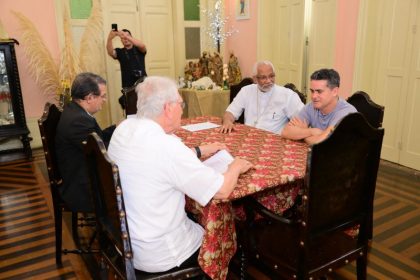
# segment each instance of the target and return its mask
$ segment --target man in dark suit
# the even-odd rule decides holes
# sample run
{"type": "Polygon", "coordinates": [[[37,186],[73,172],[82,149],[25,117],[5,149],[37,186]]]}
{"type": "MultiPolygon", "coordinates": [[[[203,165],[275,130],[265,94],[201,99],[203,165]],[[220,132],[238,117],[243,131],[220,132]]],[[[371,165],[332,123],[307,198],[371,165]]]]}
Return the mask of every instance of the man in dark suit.
{"type": "Polygon", "coordinates": [[[88,173],[85,161],[82,141],[85,141],[90,133],[95,132],[102,138],[106,145],[108,144],[115,126],[111,126],[105,130],[101,130],[93,115],[102,109],[103,102],[106,101],[106,81],[101,77],[92,73],[82,73],[77,75],[73,82],[71,89],[72,102],[65,106],[58,124],[56,136],[56,150],[59,169],[63,180],[63,184],[59,189],[59,193],[68,206],[72,211],[87,212],[93,212],[93,206],[90,198],[88,173]]]}

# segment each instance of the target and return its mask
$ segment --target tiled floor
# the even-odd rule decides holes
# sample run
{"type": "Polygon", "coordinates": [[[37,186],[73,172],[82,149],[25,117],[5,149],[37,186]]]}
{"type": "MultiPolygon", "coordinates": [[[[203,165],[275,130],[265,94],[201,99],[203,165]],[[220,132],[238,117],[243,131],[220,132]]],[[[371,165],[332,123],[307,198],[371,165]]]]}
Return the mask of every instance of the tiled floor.
{"type": "MultiPolygon", "coordinates": [[[[0,165],[0,279],[87,279],[91,278],[81,258],[74,255],[63,256],[63,265],[60,269],[55,266],[54,249],[54,229],[51,200],[43,155],[40,151],[34,151],[34,161],[0,165]]],[[[380,167],[375,200],[374,227],[374,236],[368,264],[368,279],[420,279],[420,172],[383,161],[380,167]]],[[[355,279],[355,264],[351,264],[330,275],[328,279],[355,279]]],[[[262,272],[254,269],[252,273],[254,279],[267,279],[262,272]]],[[[64,236],[65,246],[72,246],[72,241],[66,229],[64,236]]],[[[236,275],[230,274],[229,279],[239,279],[236,275]]]]}

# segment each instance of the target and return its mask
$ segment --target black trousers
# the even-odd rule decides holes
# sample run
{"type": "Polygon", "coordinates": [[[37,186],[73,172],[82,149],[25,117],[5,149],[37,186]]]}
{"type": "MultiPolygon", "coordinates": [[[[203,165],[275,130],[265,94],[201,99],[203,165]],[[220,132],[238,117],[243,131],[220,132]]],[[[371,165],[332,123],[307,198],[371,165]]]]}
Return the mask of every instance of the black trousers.
{"type": "MultiPolygon", "coordinates": [[[[174,272],[181,269],[192,266],[197,265],[198,265],[198,257],[200,249],[200,248],[195,252],[186,260],[178,267],[175,267],[171,269],[160,273],[169,273],[174,272]]],[[[190,278],[190,279],[195,280],[205,280],[210,279],[205,275],[203,276],[199,276],[190,278]]],[[[154,274],[142,271],[141,272],[137,271],[136,270],[136,275],[140,274],[144,275],[142,276],[144,277],[149,274],[154,274]]]]}
{"type": "Polygon", "coordinates": [[[126,97],[123,95],[119,97],[118,101],[121,106],[121,107],[124,111],[126,107],[126,97]]]}

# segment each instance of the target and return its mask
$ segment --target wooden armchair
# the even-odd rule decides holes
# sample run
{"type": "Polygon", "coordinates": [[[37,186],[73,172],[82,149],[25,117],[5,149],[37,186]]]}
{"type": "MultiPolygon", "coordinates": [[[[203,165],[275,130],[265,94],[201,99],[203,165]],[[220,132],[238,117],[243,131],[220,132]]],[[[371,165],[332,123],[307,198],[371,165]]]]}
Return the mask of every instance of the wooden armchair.
{"type": "Polygon", "coordinates": [[[123,95],[123,102],[125,106],[125,110],[126,116],[129,115],[136,114],[137,112],[137,94],[135,90],[137,85],[141,83],[142,83],[145,78],[146,77],[141,77],[143,78],[138,79],[134,85],[130,87],[120,89],[123,95]]]}
{"type": "Polygon", "coordinates": [[[291,220],[278,216],[254,200],[250,199],[246,202],[246,208],[248,225],[244,231],[239,231],[239,238],[244,248],[246,259],[264,271],[269,273],[272,279],[316,279],[356,259],[358,279],[366,279],[366,273],[368,246],[368,234],[370,219],[373,209],[373,202],[381,148],[384,130],[372,128],[360,113],[354,113],[344,117],[331,135],[322,142],[312,146],[308,155],[302,200],[303,202],[297,219],[291,220]],[[360,224],[359,233],[356,237],[350,237],[344,230],[360,224]],[[253,219],[256,213],[262,216],[262,219],[253,219]]]}
{"type": "Polygon", "coordinates": [[[296,86],[292,83],[288,83],[284,85],[284,87],[290,89],[296,93],[299,97],[301,100],[303,104],[307,104],[306,103],[307,98],[305,94],[299,91],[296,86]]]}
{"type": "MultiPolygon", "coordinates": [[[[357,91],[351,96],[346,100],[351,104],[365,117],[369,124],[376,128],[382,127],[382,125],[384,114],[384,106],[379,105],[372,101],[370,97],[366,92],[362,91],[357,91]]],[[[368,231],[368,237],[370,241],[373,237],[373,217],[371,217],[371,225],[368,231]]]]}
{"type": "Polygon", "coordinates": [[[369,95],[365,92],[361,91],[357,91],[351,96],[346,100],[351,104],[366,118],[370,125],[376,128],[382,127],[382,125],[384,114],[384,106],[379,105],[372,101],[369,95]]]}
{"type": "Polygon", "coordinates": [[[126,116],[129,115],[138,113],[137,112],[137,94],[135,90],[136,86],[135,84],[134,86],[133,86],[129,88],[123,88],[121,91],[123,94],[125,102],[125,112],[126,116]]]}
{"type": "MultiPolygon", "coordinates": [[[[253,79],[249,77],[246,77],[239,83],[231,86],[230,89],[230,104],[236,96],[238,94],[242,87],[249,85],[254,83],[253,79]]],[[[243,124],[244,124],[244,115],[243,112],[239,118],[238,118],[237,122],[243,124]]]]}
{"type": "Polygon", "coordinates": [[[69,209],[61,198],[58,189],[62,184],[62,180],[57,163],[55,147],[55,138],[57,126],[61,115],[61,111],[54,104],[46,103],[43,114],[38,121],[39,128],[45,157],[47,166],[54,212],[55,236],[55,250],[56,264],[61,266],[62,262],[61,254],[74,253],[78,254],[85,253],[90,253],[94,252],[90,248],[84,249],[80,248],[80,245],[78,231],[78,226],[82,227],[84,226],[91,225],[91,223],[83,218],[78,218],[78,212],[72,212],[69,209]],[[78,249],[74,249],[70,250],[62,248],[62,224],[63,212],[71,212],[72,225],[72,235],[78,249]]]}
{"type": "Polygon", "coordinates": [[[133,256],[122,190],[119,175],[118,168],[108,156],[103,142],[96,133],[92,133],[88,138],[85,148],[85,154],[87,159],[91,184],[91,190],[93,194],[95,211],[97,222],[97,228],[101,252],[101,259],[103,270],[101,274],[103,279],[184,279],[205,274],[198,266],[193,266],[180,269],[173,269],[167,272],[159,273],[147,273],[134,269],[133,260],[133,256]]]}

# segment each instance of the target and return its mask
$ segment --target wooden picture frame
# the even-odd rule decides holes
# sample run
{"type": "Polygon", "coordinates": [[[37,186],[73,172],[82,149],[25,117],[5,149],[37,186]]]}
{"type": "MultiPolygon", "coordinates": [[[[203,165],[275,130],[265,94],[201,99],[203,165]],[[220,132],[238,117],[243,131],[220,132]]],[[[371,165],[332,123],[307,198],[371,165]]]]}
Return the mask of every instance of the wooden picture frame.
{"type": "Polygon", "coordinates": [[[250,0],[235,0],[236,2],[236,9],[235,7],[236,15],[236,19],[238,20],[242,20],[249,19],[250,17],[250,0]]]}

